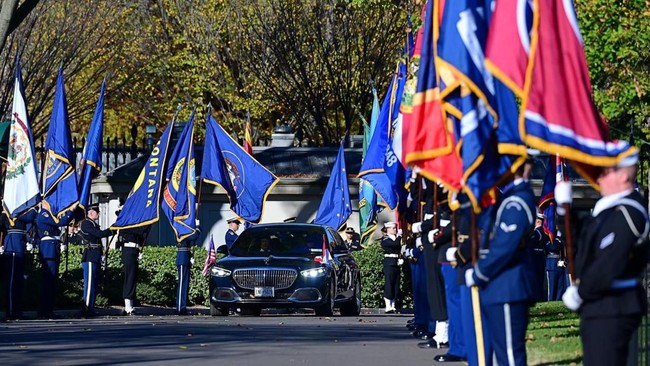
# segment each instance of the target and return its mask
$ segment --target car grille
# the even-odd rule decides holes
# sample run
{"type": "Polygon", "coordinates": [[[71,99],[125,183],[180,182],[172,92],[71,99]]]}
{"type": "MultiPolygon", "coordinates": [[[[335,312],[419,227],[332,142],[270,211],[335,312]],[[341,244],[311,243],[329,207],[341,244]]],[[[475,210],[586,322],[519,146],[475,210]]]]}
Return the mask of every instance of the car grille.
{"type": "Polygon", "coordinates": [[[256,287],[264,287],[269,286],[278,289],[285,289],[291,287],[296,279],[297,275],[297,271],[292,269],[268,268],[261,268],[259,269],[238,269],[234,271],[232,277],[237,285],[242,288],[249,289],[253,289],[256,287]]]}

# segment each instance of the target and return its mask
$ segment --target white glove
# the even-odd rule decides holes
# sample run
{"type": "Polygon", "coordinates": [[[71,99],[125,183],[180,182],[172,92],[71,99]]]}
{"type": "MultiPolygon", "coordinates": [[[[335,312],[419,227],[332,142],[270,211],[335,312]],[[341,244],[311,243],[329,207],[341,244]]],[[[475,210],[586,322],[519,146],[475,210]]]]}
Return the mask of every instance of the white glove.
{"type": "Polygon", "coordinates": [[[31,243],[27,243],[26,246],[26,251],[28,252],[32,252],[34,248],[33,244],[31,243]]]}
{"type": "Polygon", "coordinates": [[[417,222],[412,224],[411,229],[412,233],[417,234],[417,233],[421,233],[422,230],[421,229],[422,222],[417,222]]]}
{"type": "Polygon", "coordinates": [[[0,255],[2,255],[5,251],[5,250],[4,246],[0,246],[0,255]]]}
{"type": "Polygon", "coordinates": [[[572,285],[567,288],[562,297],[562,300],[566,307],[573,311],[577,311],[580,307],[583,302],[583,300],[580,296],[578,292],[578,288],[576,285],[572,285]]]}
{"type": "Polygon", "coordinates": [[[398,236],[402,236],[403,232],[401,228],[399,230],[398,228],[397,234],[398,236]]]}
{"type": "Polygon", "coordinates": [[[416,240],[416,246],[419,247],[423,245],[422,243],[422,239],[421,237],[417,237],[416,240]]]}
{"type": "Polygon", "coordinates": [[[138,261],[141,261],[143,257],[143,253],[140,252],[138,255],[138,261]]]}
{"type": "Polygon", "coordinates": [[[474,270],[472,267],[465,272],[465,282],[467,287],[471,287],[475,285],[476,283],[473,277],[474,271],[474,270]]]}
{"type": "Polygon", "coordinates": [[[457,251],[457,247],[451,247],[447,249],[445,254],[446,256],[446,260],[450,262],[455,261],[456,261],[456,259],[455,255],[457,251]]]}
{"type": "Polygon", "coordinates": [[[404,264],[404,260],[401,258],[399,258],[398,261],[398,266],[402,266],[404,264]]]}
{"type": "Polygon", "coordinates": [[[434,239],[435,235],[439,232],[439,229],[436,229],[429,231],[428,235],[428,239],[430,243],[434,243],[434,239]]]}
{"type": "Polygon", "coordinates": [[[565,261],[561,260],[560,259],[557,263],[557,267],[566,267],[566,265],[565,261]]]}
{"type": "Polygon", "coordinates": [[[101,263],[105,263],[106,259],[106,258],[103,254],[101,257],[101,263]]]}
{"type": "Polygon", "coordinates": [[[63,253],[67,250],[67,245],[63,244],[60,247],[60,252],[63,253]]]}
{"type": "Polygon", "coordinates": [[[560,215],[564,215],[565,213],[563,209],[561,209],[562,205],[566,203],[571,205],[572,201],[572,186],[571,182],[565,181],[561,181],[556,184],[554,192],[555,200],[558,206],[557,210],[560,215]]]}
{"type": "Polygon", "coordinates": [[[193,256],[190,260],[191,265],[194,265],[195,261],[194,257],[193,256]]]}
{"type": "Polygon", "coordinates": [[[197,227],[200,226],[200,220],[199,219],[195,219],[195,224],[197,227]]]}

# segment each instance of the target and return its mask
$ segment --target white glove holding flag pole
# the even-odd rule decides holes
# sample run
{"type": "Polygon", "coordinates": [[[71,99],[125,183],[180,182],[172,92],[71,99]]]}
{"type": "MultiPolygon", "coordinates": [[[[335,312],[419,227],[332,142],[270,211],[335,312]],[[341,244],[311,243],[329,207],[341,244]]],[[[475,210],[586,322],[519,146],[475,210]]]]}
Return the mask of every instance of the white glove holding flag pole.
{"type": "Polygon", "coordinates": [[[576,285],[572,285],[567,288],[562,297],[562,300],[566,307],[573,311],[577,311],[580,307],[583,302],[583,300],[580,296],[578,292],[578,288],[576,285]]]}
{"type": "Polygon", "coordinates": [[[60,247],[60,251],[61,253],[65,253],[65,252],[67,249],[67,245],[63,244],[61,244],[60,247]]]}
{"type": "Polygon", "coordinates": [[[439,229],[435,229],[430,231],[429,230],[428,237],[429,242],[433,244],[434,243],[434,239],[435,235],[439,232],[439,229]]]}
{"type": "Polygon", "coordinates": [[[565,210],[563,206],[565,203],[570,205],[572,202],[572,186],[571,182],[565,181],[560,181],[562,182],[557,182],[554,191],[555,200],[557,204],[557,213],[560,215],[564,215],[566,214],[565,210]]]}
{"type": "Polygon", "coordinates": [[[474,271],[474,270],[472,267],[465,272],[465,279],[466,285],[467,287],[471,287],[475,285],[476,283],[473,277],[474,271]]]}
{"type": "Polygon", "coordinates": [[[456,261],[456,257],[455,256],[457,251],[457,247],[451,247],[447,249],[445,254],[446,256],[446,260],[450,262],[456,261]]]}
{"type": "Polygon", "coordinates": [[[416,222],[412,224],[411,229],[412,233],[414,234],[421,233],[422,229],[421,230],[422,222],[416,222]]]}
{"type": "Polygon", "coordinates": [[[28,242],[26,245],[26,251],[28,252],[32,252],[34,248],[33,244],[28,242]]]}

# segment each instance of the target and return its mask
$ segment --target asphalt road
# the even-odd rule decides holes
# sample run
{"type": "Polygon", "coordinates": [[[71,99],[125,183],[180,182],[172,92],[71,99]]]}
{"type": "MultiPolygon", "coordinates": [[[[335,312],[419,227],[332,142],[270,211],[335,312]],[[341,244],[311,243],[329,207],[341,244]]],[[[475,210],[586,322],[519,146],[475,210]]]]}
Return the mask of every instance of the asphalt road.
{"type": "Polygon", "coordinates": [[[426,365],[439,364],[432,359],[446,350],[423,350],[416,347],[417,341],[404,326],[408,315],[362,315],[358,317],[319,317],[309,314],[264,314],[260,317],[247,317],[235,315],[224,317],[211,317],[203,311],[194,311],[194,315],[180,317],[175,315],[155,314],[125,317],[108,314],[89,319],[69,318],[53,320],[19,320],[0,323],[0,357],[3,365],[48,364],[57,365],[110,365],[121,364],[138,365],[145,364],[168,365],[227,365],[246,366],[331,365],[335,366],[352,365],[392,366],[401,365],[426,365]]]}

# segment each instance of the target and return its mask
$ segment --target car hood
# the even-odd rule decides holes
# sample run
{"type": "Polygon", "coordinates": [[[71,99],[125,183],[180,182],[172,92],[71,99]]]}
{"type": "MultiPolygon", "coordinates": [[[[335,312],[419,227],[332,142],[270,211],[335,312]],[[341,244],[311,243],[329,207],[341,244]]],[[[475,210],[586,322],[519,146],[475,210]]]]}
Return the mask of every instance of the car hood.
{"type": "Polygon", "coordinates": [[[320,264],[315,262],[311,259],[306,257],[288,257],[269,255],[270,256],[250,257],[244,257],[228,256],[223,258],[217,262],[217,265],[230,270],[242,268],[259,267],[285,267],[294,268],[298,270],[308,269],[321,266],[320,264]]]}

